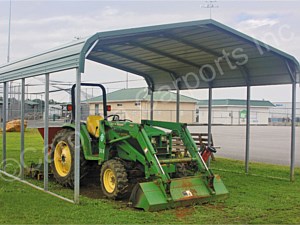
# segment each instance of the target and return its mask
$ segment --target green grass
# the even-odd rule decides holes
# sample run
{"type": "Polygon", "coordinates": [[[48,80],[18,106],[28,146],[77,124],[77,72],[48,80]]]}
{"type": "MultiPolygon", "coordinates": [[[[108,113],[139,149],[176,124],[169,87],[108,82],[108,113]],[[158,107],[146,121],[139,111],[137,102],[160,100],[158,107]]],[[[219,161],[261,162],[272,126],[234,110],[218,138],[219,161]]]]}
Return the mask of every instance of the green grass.
{"type": "MultiPolygon", "coordinates": [[[[32,162],[38,163],[42,163],[43,161],[43,140],[39,133],[37,129],[27,129],[25,133],[25,150],[24,148],[25,167],[27,166],[29,167],[32,162]]],[[[7,153],[7,172],[18,174],[19,173],[20,151],[20,133],[13,132],[13,133],[8,132],[7,135],[7,141],[6,145],[7,153]]],[[[2,160],[2,134],[0,134],[0,156],[2,160]]]]}
{"type": "MultiPolygon", "coordinates": [[[[208,224],[255,223],[253,224],[264,223],[282,223],[286,224],[291,223],[296,224],[300,224],[300,183],[298,179],[293,183],[283,179],[275,179],[271,177],[289,178],[289,167],[253,163],[250,164],[250,171],[256,176],[243,174],[244,164],[240,161],[217,158],[217,161],[212,163],[215,173],[220,174],[231,195],[228,199],[214,203],[151,213],[129,208],[123,203],[102,199],[93,199],[82,196],[80,205],[74,205],[51,196],[18,182],[7,182],[0,178],[0,224],[8,223],[12,224],[29,223],[36,223],[55,224],[59,223],[68,224],[108,224],[125,223],[129,224],[156,223],[162,224],[179,223],[185,224],[194,223],[198,224],[203,223],[208,224]]],[[[25,156],[26,162],[42,159],[42,149],[43,143],[37,132],[28,130],[26,133],[26,147],[32,148],[32,155],[28,149],[25,156]]],[[[19,140],[19,134],[12,133],[8,137],[8,143],[7,147],[9,156],[18,159],[19,150],[18,146],[19,140]]],[[[59,187],[51,182],[51,190],[67,196],[71,196],[73,191],[59,187]]],[[[296,169],[296,179],[300,174],[300,168],[296,169]]],[[[33,182],[42,184],[42,182],[32,181],[33,182]]]]}

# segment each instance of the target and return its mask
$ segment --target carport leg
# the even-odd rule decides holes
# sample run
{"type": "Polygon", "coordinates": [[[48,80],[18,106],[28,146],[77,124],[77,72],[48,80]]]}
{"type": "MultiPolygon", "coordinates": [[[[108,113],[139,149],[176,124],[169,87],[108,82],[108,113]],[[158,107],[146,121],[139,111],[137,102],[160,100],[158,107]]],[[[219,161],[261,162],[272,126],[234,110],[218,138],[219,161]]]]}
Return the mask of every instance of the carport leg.
{"type": "Polygon", "coordinates": [[[249,171],[249,161],[250,139],[250,102],[251,88],[248,84],[247,89],[247,100],[246,121],[246,143],[245,160],[245,172],[248,173],[249,171]]]}
{"type": "Polygon", "coordinates": [[[176,122],[179,123],[180,119],[180,90],[178,86],[177,88],[177,90],[176,97],[177,95],[176,100],[176,122]]]}
{"type": "Polygon", "coordinates": [[[2,135],[3,139],[2,144],[2,168],[4,172],[6,169],[6,125],[8,113],[8,84],[9,83],[5,82],[2,84],[4,85],[3,90],[3,122],[2,135]]]}
{"type": "MultiPolygon", "coordinates": [[[[209,91],[208,108],[208,145],[210,148],[211,144],[211,132],[212,116],[212,89],[213,88],[209,87],[209,91]]],[[[210,166],[211,157],[209,157],[207,165],[210,166]]]]}
{"type": "Polygon", "coordinates": [[[44,190],[47,191],[48,191],[48,156],[49,142],[48,138],[49,128],[49,74],[45,74],[45,103],[44,125],[44,190]]]}
{"type": "Polygon", "coordinates": [[[80,185],[80,124],[81,112],[80,114],[81,109],[80,105],[81,85],[81,74],[79,68],[77,68],[76,71],[76,89],[75,106],[76,104],[75,111],[75,146],[74,175],[74,201],[77,205],[79,203],[80,185]]]}
{"type": "Polygon", "coordinates": [[[150,120],[153,121],[154,115],[154,92],[151,88],[150,103],[150,120]]]}
{"type": "Polygon", "coordinates": [[[212,89],[213,88],[209,87],[209,92],[208,107],[208,145],[210,148],[211,144],[211,131],[212,115],[212,89]]]}
{"type": "Polygon", "coordinates": [[[294,171],[295,163],[295,128],[296,104],[296,82],[293,82],[292,87],[292,110],[291,127],[291,156],[290,173],[290,181],[295,181],[294,171]]]}
{"type": "Polygon", "coordinates": [[[24,135],[25,129],[24,123],[25,119],[24,102],[25,104],[25,80],[23,77],[21,84],[22,88],[21,86],[21,142],[20,161],[21,169],[20,174],[20,178],[23,179],[24,179],[24,155],[25,147],[24,142],[25,144],[25,139],[24,135]]]}

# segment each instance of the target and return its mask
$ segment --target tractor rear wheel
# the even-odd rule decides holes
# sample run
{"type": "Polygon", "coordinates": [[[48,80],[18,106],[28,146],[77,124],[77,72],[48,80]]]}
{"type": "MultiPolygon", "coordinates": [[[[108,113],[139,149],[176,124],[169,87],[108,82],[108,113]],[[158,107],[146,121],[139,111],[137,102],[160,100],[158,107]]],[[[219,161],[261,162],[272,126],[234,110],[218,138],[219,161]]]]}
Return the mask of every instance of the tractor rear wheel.
{"type": "Polygon", "coordinates": [[[100,176],[101,186],[101,188],[103,192],[108,198],[115,199],[120,199],[125,197],[128,193],[128,187],[129,187],[127,174],[126,170],[124,166],[120,161],[111,159],[113,160],[109,160],[102,165],[100,176]]]}
{"type": "MultiPolygon", "coordinates": [[[[51,150],[51,166],[55,180],[61,185],[73,188],[74,186],[74,164],[75,142],[75,131],[68,129],[63,129],[57,133],[52,142],[51,150]]],[[[83,154],[81,149],[80,154],[80,181],[87,175],[88,171],[88,167],[87,162],[84,158],[83,154]]]]}

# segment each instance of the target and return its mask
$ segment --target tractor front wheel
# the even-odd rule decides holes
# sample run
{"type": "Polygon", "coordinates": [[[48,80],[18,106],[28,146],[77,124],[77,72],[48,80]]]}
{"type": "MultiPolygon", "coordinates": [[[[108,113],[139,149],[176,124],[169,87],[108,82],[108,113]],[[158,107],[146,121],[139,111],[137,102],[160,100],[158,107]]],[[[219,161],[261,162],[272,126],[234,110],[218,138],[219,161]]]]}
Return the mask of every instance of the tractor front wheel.
{"type": "Polygon", "coordinates": [[[115,160],[109,160],[103,164],[101,170],[100,176],[101,184],[101,188],[105,196],[106,196],[111,199],[120,199],[125,197],[128,193],[128,181],[127,174],[126,170],[124,166],[121,161],[115,160]]]}

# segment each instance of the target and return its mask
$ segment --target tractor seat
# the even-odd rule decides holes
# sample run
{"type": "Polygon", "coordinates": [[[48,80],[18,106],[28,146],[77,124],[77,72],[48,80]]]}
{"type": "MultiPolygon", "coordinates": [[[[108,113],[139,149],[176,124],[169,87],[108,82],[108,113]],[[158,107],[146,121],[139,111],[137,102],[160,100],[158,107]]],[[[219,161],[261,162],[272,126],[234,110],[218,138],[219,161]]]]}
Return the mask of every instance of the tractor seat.
{"type": "Polygon", "coordinates": [[[100,128],[99,130],[100,121],[104,119],[102,116],[96,115],[91,115],[87,117],[87,123],[86,121],[87,127],[87,129],[89,133],[93,136],[97,138],[99,138],[100,132],[99,133],[100,128]]]}

